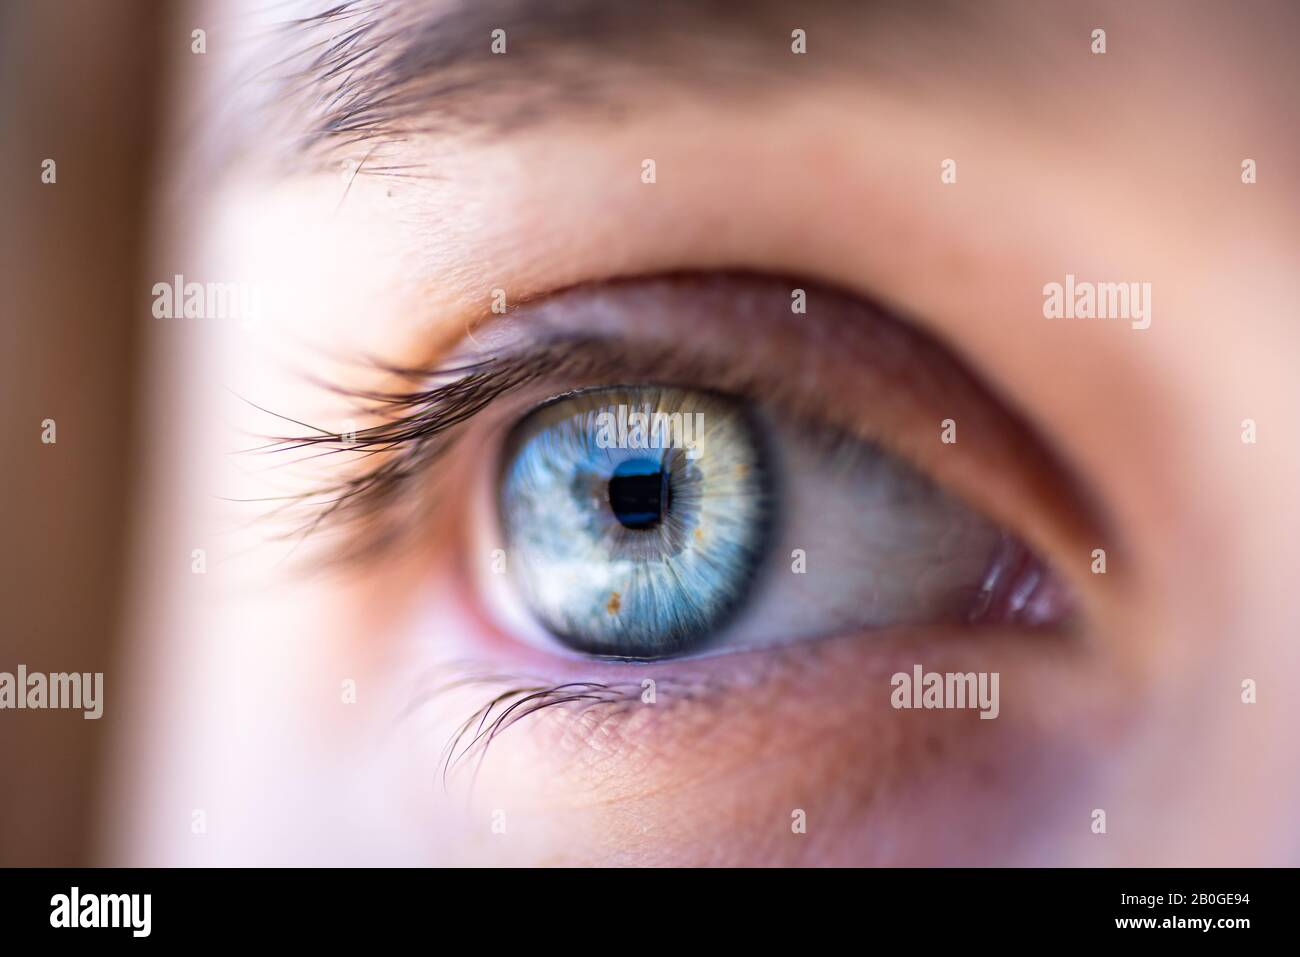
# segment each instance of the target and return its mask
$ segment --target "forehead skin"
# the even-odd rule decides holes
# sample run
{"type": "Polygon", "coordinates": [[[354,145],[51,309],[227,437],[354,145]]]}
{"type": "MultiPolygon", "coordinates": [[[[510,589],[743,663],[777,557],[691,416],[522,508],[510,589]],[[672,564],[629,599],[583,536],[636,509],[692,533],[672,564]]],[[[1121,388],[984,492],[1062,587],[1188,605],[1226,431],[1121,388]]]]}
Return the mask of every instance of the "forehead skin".
{"type": "MultiPolygon", "coordinates": [[[[520,301],[585,281],[686,270],[741,269],[807,276],[883,299],[951,345],[1058,445],[1125,534],[1137,596],[1108,614],[1101,638],[1115,686],[1142,683],[1141,720],[1063,815],[1085,821],[1077,845],[1053,833],[1051,859],[1127,863],[1260,863],[1288,854],[1258,821],[1285,822],[1296,797],[1296,629],[1300,613],[1289,579],[1298,562],[1295,415],[1297,224],[1296,68],[1284,45],[1295,16],[1279,4],[1240,18],[1227,4],[1078,5],[1045,15],[1035,4],[997,4],[920,18],[880,6],[857,32],[834,5],[808,22],[809,69],[787,65],[790,18],[771,13],[779,44],[725,35],[717,63],[699,59],[727,17],[694,19],[688,51],[620,60],[609,51],[643,50],[644,22],[611,23],[595,55],[529,6],[500,8],[511,49],[502,59],[445,53],[436,81],[412,72],[398,91],[443,91],[444,101],[386,117],[381,136],[328,128],[329,111],[250,106],[225,143],[203,143],[186,170],[221,169],[197,190],[179,190],[160,226],[162,271],[262,279],[285,292],[260,340],[201,344],[173,333],[157,348],[169,371],[152,388],[199,423],[218,420],[203,390],[178,390],[178,382],[231,383],[281,408],[309,408],[317,397],[277,364],[302,339],[415,357],[457,339],[484,314],[493,287],[520,301]],[[1067,275],[1152,283],[1152,326],[1142,332],[1107,323],[1051,324],[1042,319],[1042,286],[1067,275]],[[1089,842],[1087,814],[1105,806],[1125,840],[1089,842]],[[534,84],[492,79],[518,56],[544,79],[534,84]],[[721,68],[742,45],[753,68],[739,85],[721,68]],[[1252,709],[1239,702],[1242,678],[1269,688],[1252,709]],[[554,61],[522,41],[565,38],[554,61]],[[1259,444],[1240,442],[1242,419],[1259,423],[1259,444]],[[1094,27],[1107,29],[1107,53],[1090,52],[1094,27]],[[956,159],[958,182],[941,184],[940,163],[956,159]],[[1260,181],[1242,184],[1241,162],[1255,159],[1260,181]],[[653,187],[639,178],[645,158],[657,164],[653,187]]],[[[389,663],[378,641],[358,646],[357,634],[381,634],[418,573],[413,565],[356,589],[299,584],[291,597],[229,598],[218,615],[183,596],[140,613],[138,654],[156,678],[139,718],[174,713],[214,747],[202,756],[186,750],[183,735],[155,732],[139,778],[149,792],[126,833],[145,860],[189,854],[148,821],[188,786],[251,815],[253,776],[271,793],[259,818],[268,829],[302,788],[331,793],[339,763],[372,761],[369,737],[314,701],[312,688],[348,668],[382,681],[389,663]],[[222,678],[253,673],[288,706],[262,714],[261,740],[300,748],[302,765],[271,772],[221,730],[222,678]],[[305,725],[337,729],[330,748],[301,750],[305,725]],[[282,634],[319,636],[317,643],[265,641],[282,634]],[[245,639],[228,640],[243,619],[259,623],[245,639]]],[[[575,846],[512,844],[520,860],[596,859],[615,846],[621,860],[698,860],[706,843],[729,861],[747,861],[743,840],[707,839],[684,823],[652,849],[636,838],[643,821],[702,820],[722,792],[685,786],[707,755],[679,759],[659,799],[613,800],[635,784],[601,782],[586,808],[575,846]]],[[[844,800],[826,824],[844,833],[840,862],[881,857],[881,827],[908,828],[905,809],[844,800]]],[[[212,458],[232,440],[214,426],[180,432],[160,420],[157,473],[180,489],[211,484],[168,464],[212,458]]],[[[766,780],[797,780],[809,791],[843,788],[843,762],[820,740],[772,759],[766,780]]],[[[181,114],[209,102],[247,62],[223,51],[213,28],[207,61],[178,64],[190,83],[181,114]]],[[[453,861],[497,852],[449,838],[453,814],[393,813],[394,845],[409,831],[453,861]]],[[[148,560],[204,533],[176,519],[188,498],[157,502],[142,595],[175,575],[148,560]]],[[[484,783],[490,800],[526,769],[547,766],[525,742],[495,753],[484,783]]],[[[858,715],[854,680],[810,677],[826,700],[837,692],[822,738],[858,715]]],[[[779,806],[797,790],[756,787],[754,800],[779,806]]],[[[804,851],[754,842],[770,860],[799,860],[804,851]]],[[[758,714],[746,734],[795,736],[758,714]]],[[[484,4],[464,29],[471,39],[499,11],[484,4]]],[[[1025,802],[1057,800],[1042,783],[1026,783],[1025,802]]],[[[1049,854],[1030,842],[1013,853],[1032,862],[1049,854]]]]}

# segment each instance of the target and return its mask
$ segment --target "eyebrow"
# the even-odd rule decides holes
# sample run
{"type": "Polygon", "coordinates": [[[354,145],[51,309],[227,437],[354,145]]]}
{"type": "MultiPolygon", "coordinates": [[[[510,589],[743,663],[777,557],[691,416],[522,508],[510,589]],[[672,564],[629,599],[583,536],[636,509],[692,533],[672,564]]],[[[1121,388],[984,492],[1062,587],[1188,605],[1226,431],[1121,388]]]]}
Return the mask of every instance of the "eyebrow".
{"type": "Polygon", "coordinates": [[[656,3],[587,0],[541,3],[524,0],[460,0],[437,6],[401,0],[346,0],[316,14],[278,23],[268,34],[273,63],[265,72],[272,105],[299,145],[309,153],[324,147],[375,147],[422,133],[507,132],[557,118],[591,114],[613,121],[652,99],[679,93],[695,98],[739,93],[752,100],[756,86],[797,86],[800,81],[854,68],[883,73],[886,58],[873,55],[890,46],[917,51],[908,35],[926,31],[918,46],[925,57],[895,56],[888,70],[920,70],[934,61],[935,36],[962,37],[974,27],[969,6],[946,2],[919,7],[897,0],[808,0],[795,10],[780,0],[755,0],[742,6],[728,0],[662,0],[656,3]],[[804,30],[810,54],[793,54],[794,30],[804,30]]]}

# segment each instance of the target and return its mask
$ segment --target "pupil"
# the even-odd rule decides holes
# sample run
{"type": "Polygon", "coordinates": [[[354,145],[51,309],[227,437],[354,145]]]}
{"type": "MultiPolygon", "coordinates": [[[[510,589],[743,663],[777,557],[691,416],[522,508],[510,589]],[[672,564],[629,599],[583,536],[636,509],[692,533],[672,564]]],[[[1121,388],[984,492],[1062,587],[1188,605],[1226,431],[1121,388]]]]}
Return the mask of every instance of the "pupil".
{"type": "Polygon", "coordinates": [[[644,458],[622,461],[615,469],[608,483],[608,499],[614,515],[625,528],[641,530],[652,528],[660,523],[664,512],[671,502],[669,475],[663,468],[660,461],[644,458]]]}

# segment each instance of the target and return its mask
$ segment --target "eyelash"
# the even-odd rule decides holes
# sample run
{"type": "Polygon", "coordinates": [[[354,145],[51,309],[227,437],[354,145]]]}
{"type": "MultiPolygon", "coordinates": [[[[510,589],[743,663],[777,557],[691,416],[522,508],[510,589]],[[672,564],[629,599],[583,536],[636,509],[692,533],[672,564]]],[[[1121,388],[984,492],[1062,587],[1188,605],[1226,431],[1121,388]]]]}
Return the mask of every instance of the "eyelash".
{"type": "Polygon", "coordinates": [[[343,526],[353,531],[358,550],[348,550],[348,558],[372,557],[388,537],[382,529],[371,531],[368,541],[362,526],[366,520],[378,518],[412,478],[432,467],[454,444],[453,429],[467,422],[493,402],[532,380],[544,367],[545,353],[538,352],[520,356],[496,356],[465,365],[426,370],[372,364],[373,368],[398,380],[429,380],[452,376],[452,381],[430,388],[389,392],[354,390],[327,384],[327,390],[359,402],[353,414],[385,421],[345,436],[253,405],[267,414],[313,429],[315,434],[263,437],[268,444],[247,451],[260,454],[286,454],[298,449],[324,447],[323,455],[350,453],[360,458],[385,456],[379,464],[353,476],[323,483],[286,498],[264,518],[274,517],[284,510],[299,506],[310,512],[307,518],[280,537],[301,539],[327,527],[343,526]]]}
{"type": "MultiPolygon", "coordinates": [[[[397,541],[398,531],[383,520],[410,481],[427,477],[454,445],[462,427],[499,400],[543,379],[556,382],[558,395],[571,390],[579,382],[653,375],[654,370],[673,368],[682,380],[709,380],[710,368],[682,368],[689,363],[671,349],[638,347],[634,356],[619,343],[602,337],[558,335],[516,351],[503,351],[468,362],[459,362],[423,369],[368,361],[369,369],[397,382],[426,382],[451,379],[433,387],[384,391],[352,389],[330,383],[320,383],[326,390],[356,403],[350,413],[362,419],[381,419],[379,423],[346,436],[275,412],[244,399],[257,410],[314,431],[308,434],[259,436],[266,443],[246,452],[253,454],[285,455],[301,449],[324,449],[305,458],[348,453],[359,459],[381,456],[381,463],[349,477],[327,480],[294,495],[271,500],[279,503],[261,517],[270,520],[296,509],[306,514],[275,539],[298,541],[333,528],[348,536],[348,548],[340,550],[339,563],[375,558],[397,541]]],[[[739,384],[738,392],[757,394],[757,384],[739,384]]],[[[306,459],[300,458],[279,464],[290,465],[306,459]]]]}
{"type": "MultiPolygon", "coordinates": [[[[589,681],[557,683],[545,683],[526,685],[510,684],[461,722],[444,747],[439,762],[443,784],[446,788],[450,775],[464,762],[476,756],[479,766],[491,745],[500,734],[520,721],[550,709],[564,708],[583,716],[600,707],[603,720],[640,701],[640,684],[611,684],[589,681]]],[[[489,683],[497,679],[470,677],[454,683],[459,685],[489,683]]]]}
{"type": "MultiPolygon", "coordinates": [[[[430,684],[413,696],[397,717],[398,722],[413,718],[426,706],[460,689],[492,688],[491,696],[455,725],[441,751],[436,765],[444,789],[449,787],[452,776],[472,761],[471,780],[499,736],[525,719],[547,714],[582,723],[571,731],[588,737],[612,730],[611,724],[647,703],[646,686],[654,687],[656,712],[666,715],[673,705],[698,705],[710,701],[710,693],[720,690],[718,684],[702,676],[669,675],[657,668],[652,681],[645,681],[639,673],[625,680],[608,673],[611,666],[605,664],[599,681],[575,674],[563,680],[532,675],[496,673],[470,661],[445,661],[437,670],[448,675],[446,680],[430,684]]],[[[709,708],[708,721],[716,719],[717,713],[709,708]]]]}

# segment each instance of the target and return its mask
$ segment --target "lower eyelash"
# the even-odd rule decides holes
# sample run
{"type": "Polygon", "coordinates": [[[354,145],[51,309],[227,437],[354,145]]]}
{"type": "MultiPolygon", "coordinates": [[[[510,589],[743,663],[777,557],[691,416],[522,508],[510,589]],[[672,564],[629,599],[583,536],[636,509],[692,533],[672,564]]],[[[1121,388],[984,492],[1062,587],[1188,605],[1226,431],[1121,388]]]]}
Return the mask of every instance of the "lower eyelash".
{"type": "Polygon", "coordinates": [[[639,688],[621,687],[592,682],[571,682],[557,685],[513,687],[499,693],[463,721],[445,745],[439,761],[444,788],[448,786],[448,779],[454,769],[469,758],[476,757],[475,773],[498,735],[521,720],[551,708],[565,707],[582,714],[590,713],[592,709],[606,707],[624,708],[639,698],[639,688]]]}
{"type": "MultiPolygon", "coordinates": [[[[595,722],[582,729],[584,737],[601,733],[608,725],[634,708],[648,706],[644,702],[645,687],[641,679],[608,682],[590,681],[557,682],[489,672],[476,673],[472,671],[419,693],[398,717],[404,720],[443,695],[458,689],[484,687],[495,689],[490,698],[460,722],[442,747],[437,764],[444,788],[449,788],[452,774],[472,762],[471,783],[478,772],[491,746],[503,732],[527,718],[562,708],[571,717],[595,716],[595,722]]],[[[666,694],[673,702],[699,701],[705,682],[661,677],[654,679],[657,694],[666,694]]]]}

